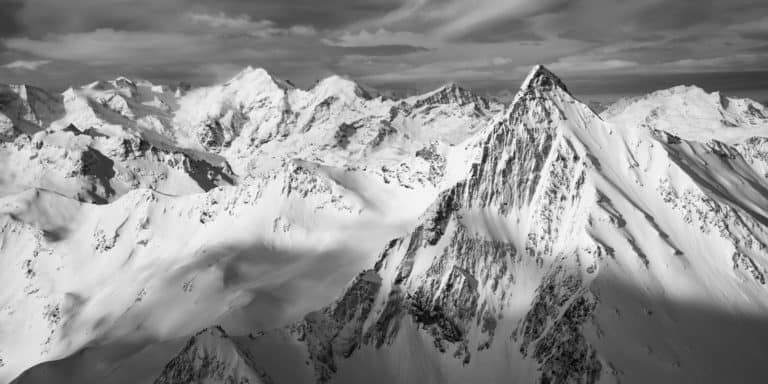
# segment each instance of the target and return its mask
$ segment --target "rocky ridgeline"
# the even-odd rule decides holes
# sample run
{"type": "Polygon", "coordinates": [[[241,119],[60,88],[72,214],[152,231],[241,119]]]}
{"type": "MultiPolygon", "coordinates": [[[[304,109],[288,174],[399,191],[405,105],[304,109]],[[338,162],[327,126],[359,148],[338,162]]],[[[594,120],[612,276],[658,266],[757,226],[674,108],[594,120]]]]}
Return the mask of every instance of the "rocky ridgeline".
{"type": "Polygon", "coordinates": [[[82,132],[71,126],[65,130],[48,134],[37,134],[33,136],[20,135],[12,142],[0,144],[0,152],[4,152],[14,163],[25,165],[13,177],[14,184],[18,186],[36,187],[53,190],[78,200],[102,204],[113,201],[129,191],[142,188],[151,189],[174,195],[195,191],[207,191],[219,186],[235,184],[237,179],[225,160],[213,161],[204,159],[190,151],[158,144],[133,136],[119,138],[97,135],[92,131],[82,132]]]}
{"type": "Polygon", "coordinates": [[[768,179],[768,138],[764,137],[752,137],[741,143],[734,145],[734,147],[740,154],[755,170],[759,174],[768,179]]]}
{"type": "MultiPolygon", "coordinates": [[[[411,322],[432,339],[434,349],[472,370],[472,361],[497,344],[514,344],[523,359],[529,359],[536,368],[536,382],[595,383],[607,375],[620,375],[609,355],[603,355],[593,341],[603,338],[596,315],[601,305],[601,291],[590,287],[602,270],[618,260],[639,265],[638,273],[649,274],[662,260],[655,254],[650,256],[634,225],[642,225],[657,233],[663,245],[680,258],[684,253],[647,211],[640,222],[628,227],[624,204],[647,204],[629,201],[625,191],[618,195],[622,203],[611,201],[619,187],[604,184],[606,179],[621,180],[608,172],[622,168],[622,164],[604,164],[610,156],[589,151],[600,140],[622,140],[638,149],[625,157],[630,187],[652,193],[652,201],[661,200],[685,220],[688,230],[709,234],[713,229],[734,246],[733,269],[746,271],[760,285],[765,284],[765,223],[761,212],[751,212],[730,203],[723,205],[704,184],[694,182],[683,196],[667,184],[654,190],[642,180],[654,176],[637,172],[641,147],[661,149],[683,173],[698,181],[696,172],[686,168],[684,145],[728,162],[759,162],[759,155],[742,155],[747,150],[719,143],[692,143],[648,128],[640,137],[620,137],[586,106],[574,100],[560,80],[545,68],[537,67],[526,81],[504,117],[487,130],[479,141],[483,149],[464,180],[443,192],[422,217],[418,226],[407,236],[390,241],[373,269],[361,273],[333,305],[309,314],[289,331],[305,344],[319,382],[333,381],[341,361],[355,358],[356,351],[370,347],[393,354],[401,331],[411,322]],[[522,317],[505,318],[520,296],[531,298],[522,317]],[[603,221],[614,235],[602,233],[603,221]],[[486,228],[494,222],[503,223],[498,228],[486,228]]],[[[759,140],[753,139],[747,144],[751,149],[759,140]]]]}
{"type": "Polygon", "coordinates": [[[247,384],[272,384],[271,378],[257,368],[253,357],[234,340],[230,338],[221,327],[216,326],[201,331],[191,338],[181,351],[164,368],[161,374],[153,383],[158,384],[177,384],[211,382],[220,383],[247,384]]]}
{"type": "MultiPolygon", "coordinates": [[[[693,377],[710,356],[697,354],[714,335],[687,324],[690,303],[706,303],[713,308],[752,314],[768,308],[764,290],[768,263],[768,181],[766,177],[765,138],[759,135],[765,117],[763,106],[683,87],[615,105],[601,116],[574,98],[562,81],[546,68],[537,65],[530,73],[511,104],[503,109],[453,84],[427,95],[397,101],[385,99],[342,78],[328,78],[310,90],[301,90],[250,68],[223,85],[188,92],[182,99],[163,99],[179,108],[157,119],[180,126],[162,144],[149,138],[116,140],[102,130],[69,132],[67,138],[99,152],[77,157],[63,171],[97,178],[95,194],[120,195],[114,181],[130,161],[161,162],[187,175],[206,174],[195,183],[207,193],[186,197],[191,203],[179,209],[179,216],[211,229],[270,197],[266,204],[305,204],[306,215],[328,212],[351,221],[361,217],[374,205],[359,186],[367,177],[394,191],[434,191],[433,201],[404,235],[386,242],[374,265],[356,275],[337,299],[290,326],[235,340],[218,327],[199,332],[167,365],[156,382],[268,382],[290,371],[306,372],[318,382],[345,382],[359,365],[373,381],[381,376],[412,383],[428,376],[437,382],[462,382],[466,377],[544,383],[595,383],[605,381],[654,381],[652,374],[682,379],[693,377]],[[678,123],[681,105],[689,105],[706,123],[701,130],[678,123]],[[265,357],[278,350],[305,364],[285,367],[265,357]],[[452,155],[472,159],[463,169],[452,155]],[[111,161],[115,175],[97,167],[111,161]],[[711,127],[731,130],[710,134],[711,127]]],[[[123,79],[89,89],[119,89],[120,99],[100,96],[103,104],[124,119],[134,119],[146,112],[135,100],[149,100],[146,86],[123,79]]],[[[130,238],[118,227],[99,226],[92,234],[93,248],[105,257],[130,238]]],[[[763,330],[747,321],[737,330],[717,316],[707,319],[724,332],[744,346],[763,330]]],[[[55,330],[69,319],[55,297],[40,301],[46,328],[55,330]]],[[[288,216],[263,216],[276,239],[298,233],[288,216]]],[[[20,265],[31,286],[37,283],[38,257],[24,257],[20,265]]],[[[151,192],[130,194],[138,206],[160,205],[151,192]]],[[[148,217],[134,220],[147,237],[153,224],[148,217]]],[[[8,218],[7,231],[29,232],[17,220],[8,218]]],[[[41,239],[37,252],[48,252],[43,234],[27,236],[41,239]]],[[[706,350],[723,360],[732,350],[706,350]]],[[[192,293],[194,284],[187,279],[182,291],[192,293]]]]}
{"type": "Polygon", "coordinates": [[[8,85],[0,84],[0,141],[11,140],[19,134],[32,134],[45,128],[52,122],[61,117],[65,112],[60,98],[41,89],[26,85],[8,85]]]}
{"type": "Polygon", "coordinates": [[[273,77],[261,69],[248,68],[223,85],[189,90],[178,90],[121,77],[110,81],[99,81],[55,95],[30,86],[4,86],[0,91],[0,154],[14,165],[5,178],[12,188],[42,188],[56,191],[83,201],[103,203],[115,200],[129,190],[147,188],[174,195],[207,191],[218,186],[247,183],[295,158],[346,169],[360,170],[409,189],[435,188],[443,182],[445,159],[448,148],[461,142],[493,116],[500,106],[455,85],[444,87],[423,97],[396,101],[388,99],[347,79],[336,76],[323,80],[310,90],[302,90],[273,77]]]}

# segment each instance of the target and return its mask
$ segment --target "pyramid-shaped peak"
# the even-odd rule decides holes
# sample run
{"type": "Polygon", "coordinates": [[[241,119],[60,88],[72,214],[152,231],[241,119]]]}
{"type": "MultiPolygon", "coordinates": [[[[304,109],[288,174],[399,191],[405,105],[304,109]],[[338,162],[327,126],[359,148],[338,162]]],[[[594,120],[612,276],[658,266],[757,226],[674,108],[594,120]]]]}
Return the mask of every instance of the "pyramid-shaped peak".
{"type": "Polygon", "coordinates": [[[471,103],[475,103],[486,108],[488,107],[488,101],[476,94],[472,91],[454,82],[450,82],[435,90],[422,95],[416,96],[412,98],[416,107],[427,104],[451,104],[466,105],[471,103]]]}
{"type": "Polygon", "coordinates": [[[251,66],[248,66],[237,74],[224,85],[231,85],[235,84],[244,86],[251,85],[272,85],[282,89],[289,89],[294,87],[291,84],[275,77],[271,75],[268,71],[263,68],[255,68],[251,66]]]}
{"type": "Polygon", "coordinates": [[[330,92],[339,91],[350,91],[354,92],[359,86],[356,82],[349,78],[344,76],[338,75],[332,75],[319,81],[313,88],[313,90],[318,91],[332,91],[330,92]]]}
{"type": "Polygon", "coordinates": [[[321,80],[315,84],[311,91],[321,98],[332,96],[351,98],[354,97],[360,97],[364,99],[371,99],[376,97],[378,92],[370,88],[362,86],[360,84],[348,77],[339,75],[332,75],[321,80]]]}
{"type": "Polygon", "coordinates": [[[539,65],[534,66],[521,86],[521,90],[533,89],[552,90],[558,88],[568,92],[567,88],[560,78],[544,66],[539,64],[539,65]]]}
{"type": "Polygon", "coordinates": [[[195,336],[213,336],[226,338],[228,335],[224,329],[219,325],[215,325],[204,329],[196,333],[195,336]]]}
{"type": "Polygon", "coordinates": [[[115,87],[120,88],[130,88],[135,89],[136,87],[137,82],[125,76],[119,76],[113,80],[112,81],[115,87]]]}
{"type": "Polygon", "coordinates": [[[248,76],[261,76],[272,77],[264,68],[258,67],[254,67],[249,65],[233,77],[236,78],[240,78],[248,76]]]}
{"type": "Polygon", "coordinates": [[[456,82],[451,81],[445,84],[441,87],[437,89],[440,90],[451,91],[456,90],[466,90],[466,89],[456,82]]]}
{"type": "Polygon", "coordinates": [[[439,88],[432,92],[432,93],[436,94],[441,93],[445,94],[466,95],[474,95],[471,90],[455,82],[450,82],[445,84],[439,88]]]}
{"type": "Polygon", "coordinates": [[[158,384],[170,384],[199,382],[212,383],[228,382],[243,383],[268,383],[273,381],[257,367],[251,355],[237,342],[231,339],[220,326],[213,326],[200,331],[191,338],[183,349],[171,360],[166,364],[161,373],[154,382],[158,384]]]}

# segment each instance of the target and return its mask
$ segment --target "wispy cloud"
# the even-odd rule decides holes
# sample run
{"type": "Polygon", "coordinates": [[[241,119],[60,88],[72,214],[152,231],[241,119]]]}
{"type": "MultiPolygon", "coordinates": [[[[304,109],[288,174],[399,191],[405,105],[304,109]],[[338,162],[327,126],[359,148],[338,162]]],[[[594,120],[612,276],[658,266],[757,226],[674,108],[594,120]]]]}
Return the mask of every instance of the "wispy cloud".
{"type": "MultiPolygon", "coordinates": [[[[513,71],[517,71],[513,64],[518,62],[514,59],[507,57],[497,56],[499,57],[481,58],[458,61],[450,60],[440,61],[384,73],[367,76],[365,80],[375,83],[395,82],[399,83],[423,80],[442,82],[447,82],[447,79],[455,80],[472,81],[489,78],[490,75],[499,78],[505,78],[513,71]]],[[[531,67],[529,67],[522,71],[520,75],[531,67]]]]}
{"type": "Polygon", "coordinates": [[[191,21],[201,23],[216,28],[222,28],[241,29],[245,28],[264,29],[273,28],[274,23],[268,20],[252,21],[248,15],[240,15],[235,17],[229,16],[220,11],[218,14],[212,14],[192,13],[187,16],[191,21]]]}
{"type": "Polygon", "coordinates": [[[616,59],[598,59],[586,57],[567,57],[546,65],[553,71],[566,74],[579,74],[599,72],[607,72],[637,68],[639,64],[632,61],[616,59]]]}
{"type": "Polygon", "coordinates": [[[254,37],[267,38],[283,34],[290,34],[307,37],[314,36],[317,32],[313,27],[304,25],[294,25],[284,28],[278,27],[275,22],[266,19],[258,20],[252,20],[250,16],[243,14],[235,16],[230,16],[222,12],[215,14],[191,13],[186,16],[190,21],[210,27],[214,29],[218,29],[230,32],[235,31],[243,33],[254,37]]]}
{"type": "Polygon", "coordinates": [[[666,73],[680,77],[684,72],[729,72],[761,69],[768,33],[768,3],[764,0],[648,0],[626,1],[604,0],[318,0],[162,0],[0,0],[0,64],[0,77],[5,81],[90,81],[95,76],[118,74],[151,76],[157,81],[180,79],[201,83],[226,77],[246,65],[262,66],[301,85],[331,73],[348,74],[386,88],[397,82],[407,82],[408,87],[426,89],[436,82],[469,81],[493,85],[514,84],[533,63],[550,64],[554,71],[599,83],[606,76],[627,76],[666,73]],[[50,65],[32,63],[52,60],[50,65]]]}
{"type": "Polygon", "coordinates": [[[661,64],[659,69],[663,69],[679,71],[725,71],[734,68],[738,68],[742,71],[746,71],[765,70],[764,64],[768,61],[768,54],[764,53],[750,53],[748,54],[741,54],[702,58],[683,59],[661,64]]]}
{"type": "Polygon", "coordinates": [[[366,47],[386,45],[406,45],[428,47],[435,47],[443,44],[437,40],[424,34],[405,31],[399,31],[395,32],[387,30],[383,28],[379,28],[371,31],[365,29],[355,32],[345,31],[331,38],[324,38],[322,42],[328,45],[346,47],[366,47]]]}
{"type": "Polygon", "coordinates": [[[17,60],[12,62],[2,65],[3,68],[21,70],[32,71],[36,71],[41,67],[52,62],[49,60],[17,60]]]}
{"type": "Polygon", "coordinates": [[[366,21],[360,25],[378,26],[382,27],[389,26],[406,26],[412,29],[427,33],[438,38],[451,40],[463,37],[479,29],[485,29],[498,23],[508,22],[512,20],[522,20],[556,11],[569,1],[567,0],[479,0],[470,2],[459,0],[440,1],[436,0],[408,0],[399,8],[379,18],[366,21]]]}
{"type": "Polygon", "coordinates": [[[760,19],[742,23],[735,24],[728,27],[728,30],[732,31],[744,38],[758,40],[768,40],[768,16],[767,16],[760,19]]]}
{"type": "Polygon", "coordinates": [[[3,42],[7,48],[41,57],[62,60],[91,63],[97,65],[118,64],[122,62],[130,62],[140,60],[150,64],[154,62],[163,61],[169,49],[178,57],[202,53],[203,48],[199,45],[200,41],[195,37],[179,33],[171,33],[128,31],[118,31],[111,29],[98,29],[91,32],[65,34],[59,35],[49,35],[40,39],[32,39],[24,37],[5,39],[3,42]]]}

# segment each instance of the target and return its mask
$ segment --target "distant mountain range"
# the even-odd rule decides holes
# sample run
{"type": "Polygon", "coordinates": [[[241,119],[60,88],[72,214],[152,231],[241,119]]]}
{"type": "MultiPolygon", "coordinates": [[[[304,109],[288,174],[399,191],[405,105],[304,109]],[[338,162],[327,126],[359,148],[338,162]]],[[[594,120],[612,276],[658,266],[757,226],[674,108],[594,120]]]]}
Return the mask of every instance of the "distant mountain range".
{"type": "Polygon", "coordinates": [[[29,383],[543,383],[756,382],[762,380],[768,333],[768,109],[755,101],[728,97],[693,87],[676,87],[606,105],[580,103],[556,74],[536,65],[509,103],[496,102],[453,83],[422,95],[393,99],[344,77],[331,76],[305,91],[260,69],[248,68],[223,84],[202,88],[168,87],[122,77],[52,93],[26,85],[0,85],[0,382],[29,383]]]}

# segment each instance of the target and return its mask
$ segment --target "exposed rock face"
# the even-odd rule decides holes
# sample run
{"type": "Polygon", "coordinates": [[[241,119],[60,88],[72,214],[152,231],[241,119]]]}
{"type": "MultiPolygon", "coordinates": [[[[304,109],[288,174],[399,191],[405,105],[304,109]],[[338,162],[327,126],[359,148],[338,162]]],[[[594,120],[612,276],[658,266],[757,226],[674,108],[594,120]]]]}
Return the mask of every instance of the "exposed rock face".
{"type": "Polygon", "coordinates": [[[472,92],[454,83],[451,83],[419,99],[413,104],[413,108],[420,108],[426,106],[431,106],[437,104],[452,104],[462,106],[473,104],[480,113],[489,110],[491,106],[489,101],[472,93],[472,92]]]}
{"type": "Polygon", "coordinates": [[[19,134],[31,134],[44,129],[55,120],[64,115],[64,109],[60,97],[56,97],[41,89],[26,85],[10,85],[0,84],[0,139],[11,140],[19,134]]]}
{"type": "MultiPolygon", "coordinates": [[[[34,331],[37,347],[19,352],[26,358],[78,361],[77,346],[117,343],[135,334],[160,340],[183,336],[208,324],[228,320],[248,336],[231,337],[218,327],[196,334],[157,376],[157,382],[434,383],[497,382],[573,383],[698,381],[723,382],[738,376],[759,381],[768,352],[759,341],[768,336],[766,282],[768,271],[768,170],[765,157],[765,108],[751,101],[727,98],[692,88],[676,88],[616,104],[600,115],[574,98],[562,81],[545,67],[534,67],[511,104],[503,108],[452,84],[429,94],[397,101],[386,99],[343,78],[332,77],[305,91],[250,68],[223,85],[189,91],[180,98],[124,78],[65,94],[66,108],[84,107],[79,125],[12,141],[19,152],[59,145],[64,162],[45,156],[73,178],[87,178],[90,194],[109,200],[125,196],[107,205],[74,204],[61,194],[38,191],[0,200],[0,254],[17,268],[0,270],[0,277],[16,288],[0,310],[3,322],[34,331]],[[198,189],[175,196],[130,188],[164,185],[149,165],[162,163],[193,179],[198,189]],[[283,309],[287,286],[300,293],[292,302],[311,307],[292,318],[291,325],[269,331],[250,331],[276,308],[283,309]],[[346,280],[352,278],[336,299],[315,300],[317,291],[346,280]],[[136,129],[131,135],[115,135],[105,117],[136,129]],[[158,126],[150,125],[142,105],[150,108],[158,126]],[[65,273],[83,276],[73,282],[61,277],[65,273]],[[697,116],[702,124],[690,124],[685,116],[697,116]],[[87,243],[88,254],[74,250],[87,243]]],[[[23,365],[0,344],[2,363],[16,370],[23,365]]],[[[0,330],[0,340],[23,344],[0,330]]]]}
{"type": "Polygon", "coordinates": [[[250,182],[292,160],[299,159],[347,169],[358,169],[411,190],[440,188],[454,180],[444,180],[445,156],[452,146],[460,144],[493,116],[501,107],[455,85],[409,100],[397,101],[383,98],[374,91],[345,78],[333,76],[321,81],[312,90],[302,90],[272,76],[262,69],[247,68],[224,84],[174,93],[170,88],[124,77],[71,88],[59,95],[50,95],[42,90],[27,86],[3,86],[0,90],[0,158],[15,166],[0,172],[0,186],[14,192],[26,188],[45,188],[84,201],[102,203],[112,201],[132,189],[147,188],[174,195],[207,191],[215,187],[250,182]],[[101,166],[111,176],[77,177],[80,157],[90,157],[97,153],[102,154],[115,164],[101,166]],[[433,155],[429,157],[415,155],[419,149],[430,145],[433,155]]]}
{"type": "Polygon", "coordinates": [[[603,371],[603,363],[598,359],[596,349],[588,343],[584,333],[583,324],[589,321],[598,303],[592,294],[583,287],[583,282],[578,274],[567,276],[567,271],[561,266],[557,266],[549,275],[545,276],[539,288],[530,309],[515,332],[520,338],[520,352],[525,356],[529,355],[540,364],[542,373],[539,381],[543,383],[558,382],[562,383],[581,382],[593,383],[599,380],[603,371]]]}
{"type": "Polygon", "coordinates": [[[312,358],[317,379],[322,382],[330,380],[337,369],[335,361],[338,358],[347,358],[359,347],[363,329],[363,323],[369,314],[373,303],[381,284],[381,278],[372,271],[365,271],[356,277],[344,294],[331,306],[305,316],[304,320],[292,328],[291,332],[297,335],[298,339],[306,344],[312,358]]]}
{"type": "Polygon", "coordinates": [[[0,143],[0,156],[16,165],[6,171],[7,182],[21,188],[39,187],[53,190],[81,201],[103,204],[115,200],[129,191],[140,188],[147,188],[170,194],[182,194],[195,187],[199,191],[207,191],[219,186],[236,184],[236,177],[224,159],[203,158],[188,150],[184,150],[161,144],[153,144],[146,140],[131,136],[119,138],[105,136],[89,131],[84,132],[70,126],[70,128],[54,133],[36,135],[32,138],[25,135],[19,136],[11,143],[0,143]]]}
{"type": "MultiPolygon", "coordinates": [[[[0,316],[9,329],[26,323],[24,335],[0,333],[0,382],[15,377],[33,364],[69,357],[89,343],[108,344],[125,336],[142,344],[182,337],[220,317],[237,318],[238,324],[280,326],[331,299],[347,280],[374,258],[379,247],[413,221],[433,197],[442,180],[447,144],[436,141],[427,160],[414,154],[424,143],[406,141],[402,132],[375,117],[364,117],[383,101],[363,98],[356,93],[327,96],[328,106],[308,129],[318,141],[302,138],[296,116],[285,116],[294,137],[275,136],[261,144],[267,151],[251,151],[253,120],[219,124],[237,129],[224,132],[221,148],[208,150],[184,141],[193,137],[195,125],[173,128],[173,117],[182,114],[179,100],[167,90],[143,82],[120,79],[68,90],[63,96],[66,115],[35,135],[18,134],[13,141],[0,144],[0,160],[13,166],[0,168],[0,186],[4,187],[0,201],[0,256],[6,264],[17,266],[1,272],[12,293],[2,298],[0,316]],[[348,151],[337,146],[328,133],[348,121],[361,129],[350,133],[348,151]],[[332,270],[344,277],[331,283],[316,280],[314,275],[332,270]],[[349,116],[338,116],[350,105],[365,109],[349,116]],[[172,307],[175,314],[167,318],[153,308],[172,307]],[[263,297],[278,297],[278,309],[269,314],[276,305],[263,297]],[[379,150],[386,152],[381,159],[367,160],[379,150]],[[257,323],[241,320],[259,312],[257,323]],[[306,292],[306,285],[325,287],[306,292]],[[293,308],[298,296],[305,303],[293,308]],[[6,350],[17,350],[9,360],[6,350]],[[300,147],[297,143],[310,143],[309,149],[300,147]],[[391,152],[390,145],[405,145],[391,152]],[[265,286],[263,276],[272,276],[265,286]],[[204,306],[206,315],[198,316],[204,306]]],[[[262,100],[261,91],[275,88],[250,88],[248,81],[237,90],[256,93],[243,100],[262,100]]],[[[301,103],[315,103],[315,95],[297,91],[301,103]]],[[[270,114],[277,110],[258,106],[253,114],[270,114]]],[[[278,93],[287,92],[285,85],[277,84],[278,93]]],[[[241,110],[230,106],[216,111],[241,110]]],[[[186,95],[198,101],[194,90],[186,95]]],[[[246,76],[258,81],[259,73],[246,76]]],[[[344,91],[326,88],[327,93],[344,91]]]]}
{"type": "Polygon", "coordinates": [[[217,326],[203,330],[193,336],[179,354],[168,363],[154,383],[159,384],[219,383],[226,384],[269,384],[273,381],[256,367],[256,363],[251,355],[234,340],[230,338],[222,328],[217,326]]]}
{"type": "Polygon", "coordinates": [[[751,165],[755,170],[759,174],[768,179],[768,138],[764,137],[752,137],[741,143],[734,145],[735,149],[744,157],[745,161],[751,165]]]}
{"type": "MultiPolygon", "coordinates": [[[[657,219],[668,215],[684,217],[684,230],[711,244],[729,243],[734,252],[713,252],[704,263],[727,265],[757,283],[744,289],[760,292],[765,282],[765,206],[754,207],[766,185],[764,180],[755,179],[744,159],[753,164],[760,155],[740,155],[760,145],[755,138],[738,148],[716,141],[706,143],[691,142],[651,128],[615,127],[604,123],[590,108],[574,100],[560,79],[541,66],[533,70],[503,118],[490,127],[477,142],[482,150],[465,179],[442,193],[407,236],[390,241],[373,269],[355,279],[336,304],[310,315],[292,329],[307,346],[319,382],[334,381],[344,360],[356,361],[356,354],[372,348],[381,356],[395,356],[410,342],[409,324],[414,324],[418,333],[431,340],[434,353],[447,355],[468,371],[488,363],[490,353],[511,347],[518,350],[520,362],[507,362],[535,368],[527,380],[545,383],[596,383],[608,377],[626,375],[633,363],[605,353],[610,342],[602,327],[617,328],[604,314],[629,304],[601,299],[603,282],[617,278],[656,279],[652,289],[678,284],[673,280],[661,280],[659,264],[669,264],[666,258],[684,259],[692,247],[684,239],[667,233],[673,228],[657,219]],[[726,182],[703,176],[705,167],[737,167],[743,171],[732,178],[748,178],[752,189],[740,196],[730,195],[716,184],[726,182]],[[688,195],[682,197],[676,189],[685,186],[688,195]],[[647,233],[656,233],[658,240],[649,241],[647,233]],[[661,173],[677,179],[658,179],[661,173]]],[[[426,149],[418,155],[431,156],[426,149]]],[[[402,372],[411,370],[406,362],[402,372]]]]}
{"type": "MultiPolygon", "coordinates": [[[[580,205],[584,195],[587,157],[578,153],[563,124],[588,125],[585,121],[570,122],[559,104],[570,96],[557,78],[544,68],[537,68],[529,78],[505,118],[494,125],[483,140],[480,160],[473,165],[466,180],[443,193],[422,218],[421,224],[407,237],[392,241],[371,273],[378,278],[391,279],[389,291],[377,296],[374,310],[360,310],[361,314],[371,313],[368,328],[357,332],[360,341],[384,348],[395,340],[404,318],[408,317],[432,337],[437,351],[449,353],[464,364],[471,363],[473,352],[489,348],[498,336],[496,332],[506,307],[519,290],[515,274],[521,265],[534,265],[543,272],[550,269],[569,272],[542,274],[542,282],[530,311],[521,324],[521,354],[531,354],[543,367],[542,381],[570,382],[575,380],[594,382],[600,377],[602,364],[580,330],[596,305],[594,299],[590,300],[580,271],[570,269],[580,259],[575,249],[558,249],[562,235],[568,236],[585,225],[586,216],[576,218],[567,214],[569,208],[580,205]],[[523,228],[512,230],[519,233],[519,244],[490,227],[482,234],[477,222],[506,221],[529,221],[529,232],[521,233],[523,228]],[[514,217],[527,210],[528,217],[514,217]]],[[[321,348],[309,348],[316,360],[332,367],[334,356],[321,348]]],[[[353,283],[351,290],[358,290],[359,283],[353,283]]],[[[315,335],[315,339],[327,339],[322,335],[315,335]]]]}

